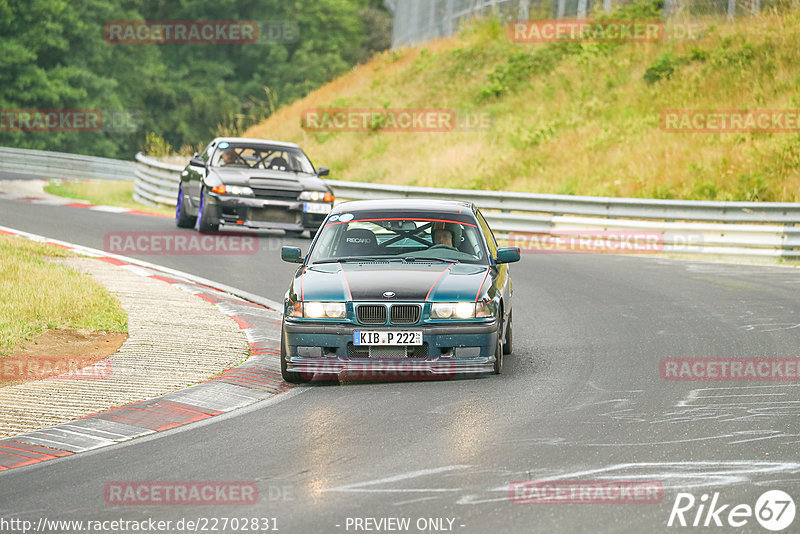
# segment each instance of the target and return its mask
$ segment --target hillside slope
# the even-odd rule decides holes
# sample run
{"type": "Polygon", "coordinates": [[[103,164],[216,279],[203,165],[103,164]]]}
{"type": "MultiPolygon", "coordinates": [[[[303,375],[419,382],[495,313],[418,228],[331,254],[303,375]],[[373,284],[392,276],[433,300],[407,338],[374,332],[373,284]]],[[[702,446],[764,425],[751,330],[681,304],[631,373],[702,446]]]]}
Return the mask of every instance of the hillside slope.
{"type": "MultiPolygon", "coordinates": [[[[694,21],[690,29],[669,27],[661,42],[613,44],[602,43],[514,44],[497,21],[482,21],[462,31],[460,36],[380,55],[248,130],[244,135],[294,141],[302,145],[317,165],[331,166],[333,179],[399,184],[588,195],[725,200],[800,201],[800,133],[672,133],[660,128],[663,110],[800,110],[800,13],[738,19],[734,24],[721,21],[694,21]],[[485,120],[475,131],[417,132],[388,132],[378,129],[362,132],[304,130],[301,124],[304,110],[319,108],[453,108],[459,116],[485,120]]],[[[638,11],[618,12],[611,16],[643,18],[648,7],[637,6],[638,11]]]]}

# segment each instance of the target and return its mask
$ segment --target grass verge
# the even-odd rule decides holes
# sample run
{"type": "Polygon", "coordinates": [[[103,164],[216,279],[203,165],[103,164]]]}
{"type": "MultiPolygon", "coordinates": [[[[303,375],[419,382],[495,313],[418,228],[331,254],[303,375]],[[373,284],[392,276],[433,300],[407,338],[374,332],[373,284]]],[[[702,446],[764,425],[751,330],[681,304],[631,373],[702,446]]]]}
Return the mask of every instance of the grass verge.
{"type": "Polygon", "coordinates": [[[66,267],[48,262],[48,258],[68,257],[73,254],[59,248],[15,237],[0,235],[0,339],[0,356],[10,354],[21,342],[32,339],[47,330],[65,328],[112,332],[127,332],[127,315],[117,300],[101,285],[91,278],[66,267]]]}
{"type": "Polygon", "coordinates": [[[119,207],[140,210],[161,215],[173,216],[175,211],[172,207],[144,205],[133,200],[134,184],[130,181],[64,181],[56,180],[51,182],[44,187],[44,192],[67,198],[87,201],[93,204],[119,207]]]}

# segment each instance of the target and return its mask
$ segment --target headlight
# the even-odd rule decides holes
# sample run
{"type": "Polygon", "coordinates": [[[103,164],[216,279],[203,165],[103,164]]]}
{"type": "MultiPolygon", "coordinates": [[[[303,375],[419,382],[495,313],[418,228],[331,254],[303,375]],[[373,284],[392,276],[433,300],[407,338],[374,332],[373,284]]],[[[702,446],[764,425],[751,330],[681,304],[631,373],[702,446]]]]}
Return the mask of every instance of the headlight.
{"type": "Polygon", "coordinates": [[[301,200],[317,202],[334,202],[334,197],[330,192],[322,191],[304,191],[300,193],[298,198],[301,200]]]}
{"type": "Polygon", "coordinates": [[[305,302],[303,305],[303,317],[316,319],[323,318],[344,318],[346,315],[346,310],[345,303],[341,302],[305,302]]]}
{"type": "Polygon", "coordinates": [[[245,186],[223,185],[225,184],[214,187],[211,191],[215,193],[237,196],[255,196],[251,188],[245,186]]]}
{"type": "Polygon", "coordinates": [[[432,318],[437,319],[466,319],[473,318],[475,313],[475,302],[453,302],[451,303],[432,303],[431,314],[432,318]]]}
{"type": "Polygon", "coordinates": [[[484,318],[492,316],[491,309],[486,301],[479,302],[455,302],[433,303],[431,309],[431,319],[461,319],[484,318]]]}
{"type": "Polygon", "coordinates": [[[433,303],[431,310],[431,317],[439,319],[447,319],[452,317],[454,310],[454,304],[450,303],[433,303]]]}
{"type": "Polygon", "coordinates": [[[473,318],[475,314],[475,304],[466,302],[460,302],[456,304],[454,312],[456,317],[460,319],[466,319],[473,318]]]}

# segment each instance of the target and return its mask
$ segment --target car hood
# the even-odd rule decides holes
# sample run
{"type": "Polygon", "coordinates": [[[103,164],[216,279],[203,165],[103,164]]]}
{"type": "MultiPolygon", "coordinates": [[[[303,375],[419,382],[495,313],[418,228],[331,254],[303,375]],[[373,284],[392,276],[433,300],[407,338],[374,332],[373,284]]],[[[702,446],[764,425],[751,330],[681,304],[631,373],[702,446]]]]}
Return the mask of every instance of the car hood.
{"type": "Polygon", "coordinates": [[[294,283],[294,290],[304,301],[340,301],[344,300],[363,301],[474,301],[484,289],[487,281],[487,266],[470,264],[430,263],[417,262],[406,264],[395,262],[371,263],[337,263],[313,265],[300,272],[294,283]],[[395,296],[385,297],[384,292],[393,292],[395,296]]]}
{"type": "Polygon", "coordinates": [[[324,183],[320,178],[313,174],[288,172],[264,169],[249,169],[241,167],[231,167],[227,168],[213,168],[209,171],[222,183],[229,185],[234,185],[280,189],[294,189],[299,190],[309,189],[326,190],[324,183]]]}

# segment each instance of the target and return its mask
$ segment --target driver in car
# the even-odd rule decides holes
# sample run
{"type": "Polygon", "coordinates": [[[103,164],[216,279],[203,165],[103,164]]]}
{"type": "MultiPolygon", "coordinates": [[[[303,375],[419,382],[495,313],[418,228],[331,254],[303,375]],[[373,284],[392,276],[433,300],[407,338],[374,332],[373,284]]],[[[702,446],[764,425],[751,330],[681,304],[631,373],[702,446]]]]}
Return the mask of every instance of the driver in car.
{"type": "Polygon", "coordinates": [[[236,152],[233,148],[229,148],[224,151],[220,160],[219,165],[224,166],[234,164],[237,162],[237,156],[236,152]]]}
{"type": "Polygon", "coordinates": [[[433,232],[433,239],[434,245],[432,246],[446,247],[455,249],[454,241],[455,242],[456,233],[454,225],[440,222],[434,223],[433,232]]]}

